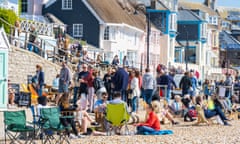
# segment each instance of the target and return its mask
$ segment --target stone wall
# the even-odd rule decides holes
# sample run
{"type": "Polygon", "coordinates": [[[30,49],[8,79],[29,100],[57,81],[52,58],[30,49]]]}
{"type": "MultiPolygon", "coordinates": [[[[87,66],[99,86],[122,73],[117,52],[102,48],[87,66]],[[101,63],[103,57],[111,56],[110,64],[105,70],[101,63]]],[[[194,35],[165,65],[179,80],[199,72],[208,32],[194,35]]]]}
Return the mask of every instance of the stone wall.
{"type": "Polygon", "coordinates": [[[8,64],[9,80],[13,83],[19,83],[19,84],[23,83],[27,84],[27,75],[35,75],[36,71],[36,65],[39,64],[42,66],[45,76],[45,83],[51,85],[53,80],[60,71],[61,67],[60,66],[49,61],[33,53],[26,50],[14,47],[11,47],[10,51],[9,52],[9,66],[8,64]]]}

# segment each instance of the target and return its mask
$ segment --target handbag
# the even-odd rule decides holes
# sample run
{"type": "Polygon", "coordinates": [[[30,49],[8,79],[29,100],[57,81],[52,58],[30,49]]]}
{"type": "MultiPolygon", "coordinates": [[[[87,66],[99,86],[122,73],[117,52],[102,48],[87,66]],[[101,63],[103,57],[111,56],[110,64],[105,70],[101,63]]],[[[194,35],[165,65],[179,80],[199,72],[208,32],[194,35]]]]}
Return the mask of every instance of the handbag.
{"type": "Polygon", "coordinates": [[[133,93],[133,89],[128,89],[128,93],[131,94],[133,93]]]}

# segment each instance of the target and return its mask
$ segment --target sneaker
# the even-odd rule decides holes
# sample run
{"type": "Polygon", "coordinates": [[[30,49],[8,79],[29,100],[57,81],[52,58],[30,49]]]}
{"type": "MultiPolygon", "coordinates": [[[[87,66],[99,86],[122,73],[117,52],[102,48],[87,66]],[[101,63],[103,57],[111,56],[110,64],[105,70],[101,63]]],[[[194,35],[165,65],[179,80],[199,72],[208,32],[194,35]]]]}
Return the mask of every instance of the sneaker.
{"type": "Polygon", "coordinates": [[[77,139],[79,137],[73,134],[70,134],[69,137],[71,139],[77,139]]]}
{"type": "Polygon", "coordinates": [[[100,124],[96,122],[91,122],[91,125],[96,126],[98,126],[100,124]]]}
{"type": "Polygon", "coordinates": [[[86,136],[79,134],[78,133],[78,138],[85,138],[86,136]]]}
{"type": "Polygon", "coordinates": [[[232,126],[232,125],[228,123],[224,123],[224,126],[232,126]]]}
{"type": "Polygon", "coordinates": [[[180,123],[178,122],[172,122],[173,125],[178,125],[180,123]]]}

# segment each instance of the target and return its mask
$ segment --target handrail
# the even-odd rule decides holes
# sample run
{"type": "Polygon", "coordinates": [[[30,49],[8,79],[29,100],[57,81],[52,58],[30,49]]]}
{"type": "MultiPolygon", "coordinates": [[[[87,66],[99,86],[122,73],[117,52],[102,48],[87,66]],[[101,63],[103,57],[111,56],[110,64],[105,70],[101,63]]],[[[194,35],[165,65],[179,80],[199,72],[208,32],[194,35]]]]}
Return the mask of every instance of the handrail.
{"type": "MultiPolygon", "coordinates": [[[[10,38],[10,42],[12,40],[22,41],[24,44],[24,49],[28,48],[27,47],[28,42],[29,43],[33,45],[39,49],[42,53],[41,54],[42,57],[44,57],[43,52],[45,49],[38,45],[34,43],[29,42],[27,39],[27,37],[25,37],[25,39],[23,40],[18,37],[13,36],[11,33],[6,35],[10,38]]],[[[38,38],[41,42],[41,44],[47,45],[51,47],[53,47],[54,50],[53,50],[55,53],[55,49],[58,47],[55,45],[54,45],[47,41],[39,37],[38,38]]],[[[8,27],[9,25],[12,30],[12,28],[16,29],[20,29],[19,28],[11,24],[2,18],[0,16],[0,21],[1,21],[8,25],[8,27]]],[[[63,59],[59,57],[54,53],[54,59],[59,60],[63,60],[63,59]]],[[[30,32],[26,32],[26,35],[29,33],[33,35],[35,35],[34,33],[30,32]]],[[[58,50],[65,52],[67,52],[63,50],[58,48],[58,50]]]]}
{"type": "MultiPolygon", "coordinates": [[[[61,48],[59,48],[55,45],[54,45],[47,41],[39,37],[37,38],[41,41],[40,43],[41,45],[40,46],[34,43],[29,42],[27,36],[27,34],[31,34],[35,36],[37,36],[34,33],[30,32],[25,32],[26,34],[25,38],[23,39],[25,40],[20,39],[19,37],[15,37],[14,34],[13,36],[10,30],[10,34],[8,34],[6,35],[10,38],[10,42],[12,42],[12,40],[17,40],[19,43],[21,40],[23,44],[24,42],[24,47],[22,48],[27,49],[27,44],[29,44],[29,43],[33,45],[38,48],[41,53],[40,57],[41,56],[45,58],[45,56],[43,55],[45,51],[45,48],[41,47],[44,45],[44,46],[47,45],[51,47],[53,47],[53,61],[54,63],[56,59],[57,62],[62,61],[63,61],[63,58],[60,57],[55,53],[57,48],[58,52],[59,51],[66,53],[68,53],[68,56],[73,57],[75,56],[73,55],[67,51],[61,48]]],[[[11,24],[2,18],[0,16],[0,21],[1,21],[8,25],[8,27],[9,25],[12,31],[13,28],[15,29],[19,29],[19,28],[11,24]]],[[[82,60],[82,63],[85,63],[92,66],[93,68],[95,64],[90,63],[84,60],[82,60]]],[[[68,37],[73,40],[77,40],[71,37],[71,36],[67,34],[68,37]]],[[[72,62],[68,63],[69,65],[73,66],[72,62]]]]}

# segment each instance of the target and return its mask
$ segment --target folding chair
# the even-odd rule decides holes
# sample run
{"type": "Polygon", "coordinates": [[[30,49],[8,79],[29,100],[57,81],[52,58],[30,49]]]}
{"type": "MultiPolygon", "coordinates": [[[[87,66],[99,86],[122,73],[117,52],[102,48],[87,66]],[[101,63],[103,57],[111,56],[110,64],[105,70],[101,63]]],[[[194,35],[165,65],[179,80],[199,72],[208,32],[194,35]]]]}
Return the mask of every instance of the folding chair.
{"type": "MultiPolygon", "coordinates": [[[[6,142],[7,136],[9,137],[10,141],[11,144],[16,142],[21,144],[20,136],[24,133],[27,135],[27,133],[34,132],[34,127],[26,125],[26,115],[24,110],[20,110],[22,111],[4,111],[4,120],[5,138],[5,144],[6,142]]],[[[32,143],[33,142],[33,138],[28,136],[24,139],[25,144],[27,144],[28,142],[32,143]]]]}
{"type": "MultiPolygon", "coordinates": [[[[66,143],[70,144],[67,133],[67,130],[69,130],[72,128],[69,126],[63,126],[60,120],[60,116],[61,116],[60,112],[58,107],[53,107],[49,108],[42,108],[40,109],[40,113],[42,133],[44,133],[45,139],[46,140],[42,141],[44,144],[48,142],[51,144],[54,143],[62,143],[66,142],[66,143]],[[57,138],[54,137],[54,132],[56,132],[57,133],[59,137],[57,138]],[[50,141],[52,140],[56,141],[54,142],[50,141]]],[[[65,118],[63,117],[61,117],[61,118],[65,118]]]]}
{"type": "Polygon", "coordinates": [[[108,129],[107,127],[107,135],[111,135],[112,134],[112,130],[117,130],[115,129],[120,128],[120,131],[122,126],[125,126],[125,129],[124,134],[128,135],[129,134],[129,130],[127,124],[128,121],[130,117],[129,113],[127,112],[127,108],[125,104],[126,103],[122,103],[118,104],[107,104],[106,113],[106,118],[107,122],[111,123],[110,124],[108,129]]]}

